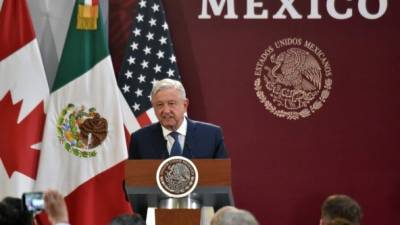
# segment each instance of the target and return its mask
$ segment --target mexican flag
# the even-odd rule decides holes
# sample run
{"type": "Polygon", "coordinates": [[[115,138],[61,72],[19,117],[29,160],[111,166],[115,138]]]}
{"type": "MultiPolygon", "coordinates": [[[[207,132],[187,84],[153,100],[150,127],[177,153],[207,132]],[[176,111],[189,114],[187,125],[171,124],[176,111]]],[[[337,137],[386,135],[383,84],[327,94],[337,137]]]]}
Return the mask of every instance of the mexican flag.
{"type": "Polygon", "coordinates": [[[108,224],[115,215],[132,212],[123,190],[124,168],[123,162],[127,159],[127,155],[120,101],[120,95],[107,46],[99,5],[97,1],[77,0],[72,15],[66,39],[50,99],[45,126],[42,152],[40,158],[36,186],[36,190],[56,189],[65,196],[69,212],[70,223],[75,225],[100,224],[108,224]]]}
{"type": "Polygon", "coordinates": [[[21,197],[23,192],[32,191],[36,177],[38,162],[40,151],[40,145],[45,119],[44,99],[48,97],[49,90],[42,61],[39,50],[38,44],[25,0],[5,0],[0,3],[0,89],[0,126],[1,130],[0,139],[0,200],[7,196],[21,197]]]}

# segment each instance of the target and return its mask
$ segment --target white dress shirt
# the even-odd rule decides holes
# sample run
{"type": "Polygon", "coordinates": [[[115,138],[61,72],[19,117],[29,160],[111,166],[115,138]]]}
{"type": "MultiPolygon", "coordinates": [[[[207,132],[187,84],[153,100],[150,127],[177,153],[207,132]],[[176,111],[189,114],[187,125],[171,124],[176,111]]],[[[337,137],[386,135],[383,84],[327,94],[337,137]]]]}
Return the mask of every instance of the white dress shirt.
{"type": "MultiPolygon", "coordinates": [[[[186,117],[185,117],[181,125],[175,132],[179,133],[178,137],[179,143],[181,147],[181,148],[183,152],[184,147],[185,139],[187,131],[187,122],[186,117]]],[[[173,137],[169,135],[172,131],[169,130],[162,126],[161,125],[164,138],[166,140],[167,144],[167,149],[169,154],[171,153],[171,149],[175,141],[173,137]]]]}

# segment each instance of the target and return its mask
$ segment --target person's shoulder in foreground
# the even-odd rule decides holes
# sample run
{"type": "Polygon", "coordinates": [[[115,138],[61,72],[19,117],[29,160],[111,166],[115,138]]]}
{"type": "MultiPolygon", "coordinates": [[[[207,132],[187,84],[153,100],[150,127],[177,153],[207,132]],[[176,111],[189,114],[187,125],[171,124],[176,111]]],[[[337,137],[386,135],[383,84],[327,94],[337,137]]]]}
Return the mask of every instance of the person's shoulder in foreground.
{"type": "Polygon", "coordinates": [[[321,214],[320,225],[361,225],[362,213],[361,207],[355,200],[350,197],[346,195],[331,195],[324,201],[321,207],[321,214]]]}

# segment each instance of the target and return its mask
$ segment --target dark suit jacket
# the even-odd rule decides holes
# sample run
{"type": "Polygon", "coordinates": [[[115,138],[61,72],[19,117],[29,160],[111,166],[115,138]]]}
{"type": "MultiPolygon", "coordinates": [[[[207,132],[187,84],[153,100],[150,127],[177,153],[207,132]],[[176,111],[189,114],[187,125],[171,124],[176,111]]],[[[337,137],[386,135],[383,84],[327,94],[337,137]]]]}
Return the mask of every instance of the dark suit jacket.
{"type": "MultiPolygon", "coordinates": [[[[190,159],[213,158],[227,158],[227,151],[224,142],[221,128],[212,124],[187,119],[187,131],[183,151],[183,156],[190,159]]],[[[170,157],[167,148],[166,141],[163,136],[161,125],[160,123],[155,123],[139,130],[133,133],[131,137],[131,141],[129,151],[129,159],[164,159],[170,157]]]]}

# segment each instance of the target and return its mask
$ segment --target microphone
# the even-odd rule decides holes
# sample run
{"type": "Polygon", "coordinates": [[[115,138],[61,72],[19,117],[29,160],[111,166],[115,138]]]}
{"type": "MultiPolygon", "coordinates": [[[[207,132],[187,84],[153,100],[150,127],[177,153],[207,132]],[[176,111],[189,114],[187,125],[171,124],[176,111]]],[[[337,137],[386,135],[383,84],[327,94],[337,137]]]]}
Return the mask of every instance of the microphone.
{"type": "Polygon", "coordinates": [[[185,148],[191,149],[190,148],[190,147],[189,143],[185,142],[184,146],[185,144],[185,148]]]}
{"type": "Polygon", "coordinates": [[[165,148],[162,148],[165,150],[161,152],[163,152],[162,159],[166,159],[170,157],[170,152],[168,150],[168,140],[166,139],[164,139],[165,143],[165,148]]]}

